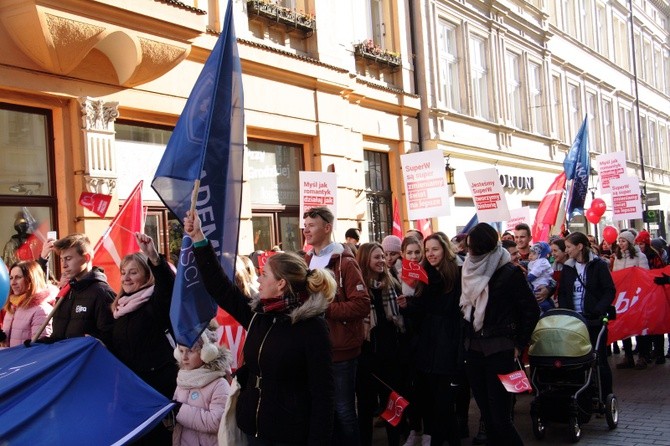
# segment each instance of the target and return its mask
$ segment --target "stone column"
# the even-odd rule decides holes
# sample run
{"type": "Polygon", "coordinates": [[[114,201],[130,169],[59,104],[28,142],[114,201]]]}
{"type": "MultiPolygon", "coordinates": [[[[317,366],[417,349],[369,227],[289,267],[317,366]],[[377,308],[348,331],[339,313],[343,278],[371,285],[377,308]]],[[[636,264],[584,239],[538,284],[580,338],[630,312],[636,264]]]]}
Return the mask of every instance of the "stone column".
{"type": "Polygon", "coordinates": [[[118,102],[106,102],[101,99],[96,99],[89,97],[82,97],[78,99],[81,106],[82,122],[82,130],[84,138],[85,160],[84,172],[85,186],[89,192],[112,195],[115,188],[118,177],[115,162],[115,137],[114,122],[119,115],[118,108],[118,102]]]}

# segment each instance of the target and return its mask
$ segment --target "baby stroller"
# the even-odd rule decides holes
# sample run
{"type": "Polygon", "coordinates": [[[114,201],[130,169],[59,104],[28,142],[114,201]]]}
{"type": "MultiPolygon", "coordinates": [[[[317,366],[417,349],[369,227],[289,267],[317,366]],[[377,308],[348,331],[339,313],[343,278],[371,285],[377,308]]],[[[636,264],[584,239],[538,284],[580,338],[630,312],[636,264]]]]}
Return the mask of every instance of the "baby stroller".
{"type": "MultiPolygon", "coordinates": [[[[610,430],[616,428],[618,421],[618,408],[616,396],[609,394],[602,402],[600,373],[597,366],[598,360],[598,349],[593,349],[590,341],[586,318],[574,311],[563,309],[553,309],[548,311],[541,317],[532,334],[529,352],[529,360],[531,368],[531,380],[536,393],[531,405],[531,413],[533,433],[537,439],[542,439],[545,434],[546,423],[553,421],[569,424],[571,442],[576,443],[581,439],[581,424],[588,422],[593,414],[604,414],[610,430]]],[[[596,346],[605,341],[606,321],[598,336],[596,346]]]]}

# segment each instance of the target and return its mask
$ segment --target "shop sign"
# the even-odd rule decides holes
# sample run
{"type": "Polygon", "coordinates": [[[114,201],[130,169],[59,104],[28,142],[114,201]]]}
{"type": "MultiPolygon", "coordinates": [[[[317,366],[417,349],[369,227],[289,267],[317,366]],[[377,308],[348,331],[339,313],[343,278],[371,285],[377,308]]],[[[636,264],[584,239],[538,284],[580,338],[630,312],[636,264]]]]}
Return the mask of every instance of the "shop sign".
{"type": "Polygon", "coordinates": [[[523,190],[534,190],[534,178],[531,176],[518,176],[506,174],[499,174],[500,181],[504,189],[523,190]]]}

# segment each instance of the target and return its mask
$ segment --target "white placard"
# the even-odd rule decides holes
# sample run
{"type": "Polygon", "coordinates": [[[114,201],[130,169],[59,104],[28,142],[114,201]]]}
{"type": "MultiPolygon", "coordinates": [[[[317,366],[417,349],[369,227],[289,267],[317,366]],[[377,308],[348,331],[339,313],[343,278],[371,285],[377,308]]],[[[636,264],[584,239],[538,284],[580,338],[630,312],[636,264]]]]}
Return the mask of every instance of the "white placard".
{"type": "Polygon", "coordinates": [[[524,223],[532,227],[532,224],[530,218],[530,207],[526,206],[525,207],[514,209],[509,210],[510,217],[506,224],[505,231],[514,231],[515,226],[519,224],[524,223]]]}
{"type": "Polygon", "coordinates": [[[495,168],[489,168],[475,171],[465,172],[465,175],[472,194],[476,209],[479,222],[485,222],[489,223],[506,221],[510,220],[510,213],[507,205],[505,196],[498,172],[495,168]]]}
{"type": "Polygon", "coordinates": [[[401,155],[401,159],[408,209],[408,220],[416,220],[449,215],[449,194],[445,176],[445,168],[443,155],[440,150],[431,150],[429,151],[419,152],[401,155]]]}
{"type": "Polygon", "coordinates": [[[624,178],[612,179],[610,182],[612,192],[613,208],[613,220],[617,221],[642,218],[642,206],[639,182],[638,177],[622,177],[624,178]]]}
{"type": "MultiPolygon", "coordinates": [[[[336,217],[337,215],[337,208],[336,204],[337,190],[337,178],[336,173],[330,172],[299,171],[300,193],[300,215],[311,208],[321,206],[327,206],[336,217]]],[[[300,228],[304,227],[303,219],[300,219],[300,228]]]]}
{"type": "Polygon", "coordinates": [[[628,176],[626,175],[626,163],[625,152],[622,151],[595,156],[600,183],[600,194],[612,193],[610,182],[613,180],[628,176]]]}

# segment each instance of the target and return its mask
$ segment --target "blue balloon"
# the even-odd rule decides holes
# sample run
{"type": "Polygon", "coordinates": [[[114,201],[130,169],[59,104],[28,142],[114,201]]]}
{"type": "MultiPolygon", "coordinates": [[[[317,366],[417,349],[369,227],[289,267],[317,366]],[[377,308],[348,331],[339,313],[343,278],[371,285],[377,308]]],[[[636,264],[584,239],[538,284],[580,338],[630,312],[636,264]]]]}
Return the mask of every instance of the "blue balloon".
{"type": "Polygon", "coordinates": [[[4,306],[7,299],[10,291],[10,287],[9,274],[8,269],[4,263],[0,261],[1,265],[0,266],[0,307],[4,306]]]}

